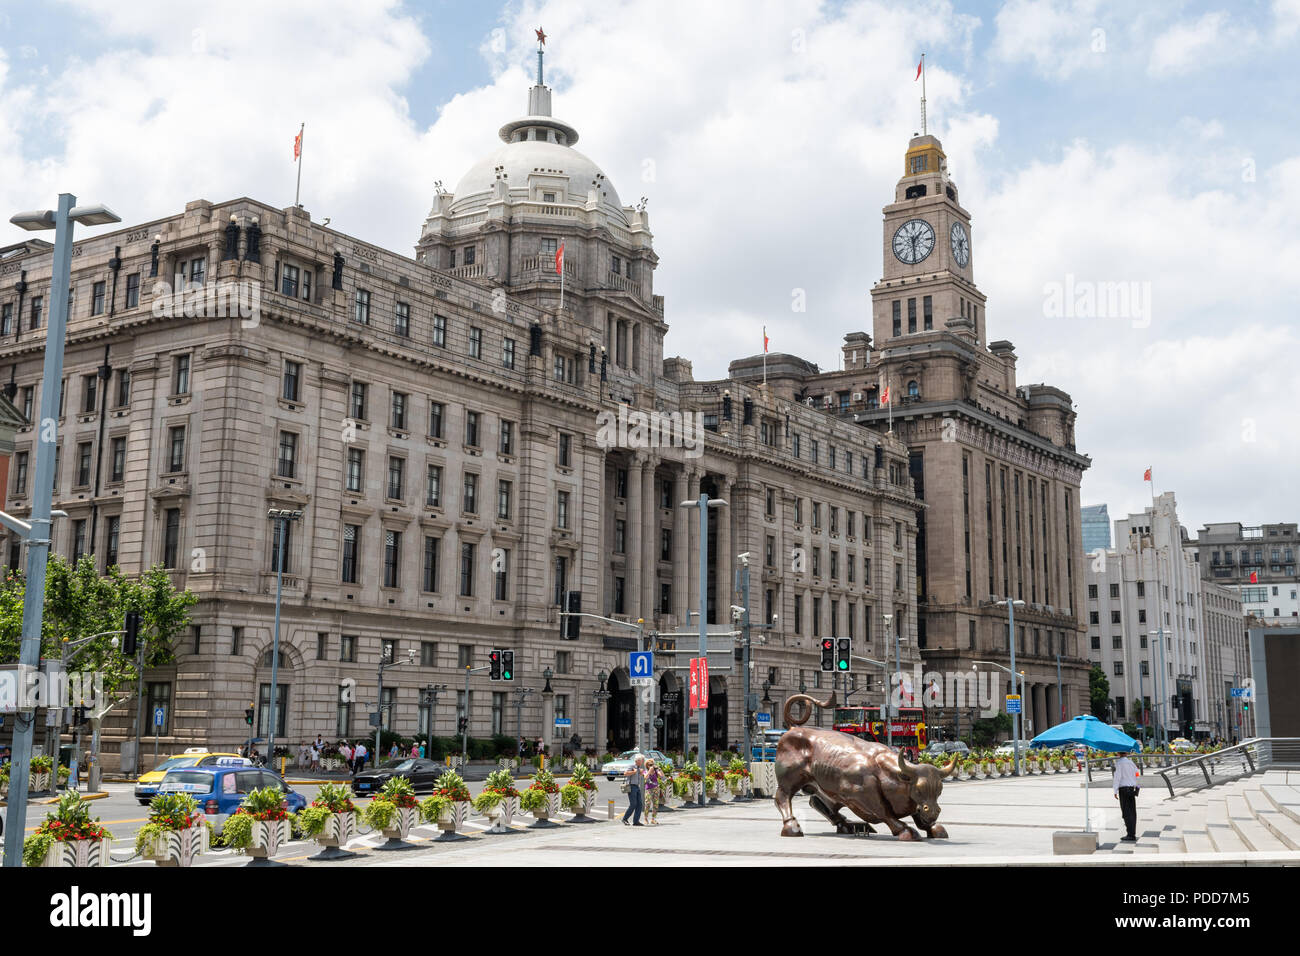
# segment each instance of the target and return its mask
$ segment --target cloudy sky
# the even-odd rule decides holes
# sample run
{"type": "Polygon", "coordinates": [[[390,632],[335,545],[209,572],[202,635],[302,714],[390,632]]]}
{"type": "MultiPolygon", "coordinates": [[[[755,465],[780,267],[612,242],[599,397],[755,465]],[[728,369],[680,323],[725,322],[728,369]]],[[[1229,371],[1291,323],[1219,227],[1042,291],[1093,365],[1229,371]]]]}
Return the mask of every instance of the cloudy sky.
{"type": "MultiPolygon", "coordinates": [[[[195,197],[218,201],[243,195],[287,207],[293,200],[292,136],[307,122],[302,204],[341,230],[410,255],[437,179],[452,187],[473,161],[496,146],[499,124],[525,111],[537,25],[545,26],[556,115],[573,124],[626,203],[647,195],[660,263],[655,286],[667,297],[668,353],[691,357],[698,378],[723,376],[728,358],[759,352],[764,324],[774,347],[834,368],[843,333],[870,329],[869,289],[882,273],[880,207],[891,199],[908,139],[920,127],[916,60],[926,51],[930,131],[941,137],[972,224],[976,280],[988,297],[988,336],[1016,343],[1021,383],[1049,382],[1070,392],[1078,408],[1078,447],[1093,458],[1082,498],[1121,515],[1150,503],[1141,472],[1152,465],[1158,491],[1176,491],[1183,523],[1300,521],[1290,483],[1300,471],[1295,395],[1300,299],[1300,0],[1143,3],[1126,0],[1009,0],[1005,3],[777,2],[407,3],[305,2],[18,2],[0,1],[0,211],[52,205],[59,190],[111,204],[129,224],[176,213],[195,197]],[[1053,309],[1055,293],[1123,282],[1136,296],[1123,316],[1053,309]],[[807,313],[791,311],[795,289],[806,294],[807,313]]],[[[4,223],[0,245],[25,235],[4,223]]]]}

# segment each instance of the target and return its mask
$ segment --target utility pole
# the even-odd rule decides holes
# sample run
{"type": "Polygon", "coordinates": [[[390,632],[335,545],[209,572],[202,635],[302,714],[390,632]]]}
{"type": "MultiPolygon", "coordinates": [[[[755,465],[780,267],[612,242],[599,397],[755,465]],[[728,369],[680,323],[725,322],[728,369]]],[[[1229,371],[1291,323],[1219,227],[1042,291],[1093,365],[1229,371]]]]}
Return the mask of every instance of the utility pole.
{"type": "MultiPolygon", "coordinates": [[[[57,209],[14,214],[10,223],[31,231],[55,229],[49,311],[40,394],[41,403],[30,518],[25,521],[4,514],[0,522],[28,541],[27,568],[19,660],[22,670],[32,674],[39,668],[47,565],[50,548],[55,451],[68,318],[74,224],[95,225],[120,221],[120,217],[104,206],[77,206],[73,194],[61,193],[57,209]]],[[[7,868],[21,866],[36,710],[30,700],[21,699],[14,719],[9,806],[7,810],[8,835],[2,861],[7,868]]],[[[20,694],[25,698],[30,692],[20,670],[20,694]]]]}
{"type": "MultiPolygon", "coordinates": [[[[708,494],[701,492],[698,501],[681,502],[680,507],[698,508],[700,528],[699,534],[698,573],[699,597],[699,654],[701,659],[707,663],[708,651],[707,641],[708,569],[707,563],[708,549],[708,507],[727,507],[727,502],[722,499],[710,500],[708,494]]],[[[702,778],[707,768],[707,706],[700,710],[698,762],[702,778]]],[[[707,687],[701,687],[707,693],[707,687]]]]}

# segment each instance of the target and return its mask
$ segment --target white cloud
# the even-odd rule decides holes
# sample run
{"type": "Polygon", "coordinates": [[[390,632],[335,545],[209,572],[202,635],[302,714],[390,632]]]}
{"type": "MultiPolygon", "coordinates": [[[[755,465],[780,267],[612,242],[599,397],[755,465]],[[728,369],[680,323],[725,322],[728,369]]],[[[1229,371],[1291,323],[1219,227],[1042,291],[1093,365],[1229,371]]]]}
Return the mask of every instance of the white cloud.
{"type": "MultiPolygon", "coordinates": [[[[581,130],[580,148],[598,162],[628,203],[647,194],[659,256],[655,290],[667,296],[668,352],[692,359],[698,379],[725,376],[728,359],[759,352],[765,324],[773,346],[834,368],[844,332],[870,330],[869,289],[881,273],[881,207],[892,199],[908,137],[920,125],[915,60],[926,49],[931,130],[942,138],[965,205],[974,215],[976,278],[988,295],[988,336],[1016,342],[1022,382],[1046,381],[1070,392],[1079,409],[1078,446],[1094,458],[1084,497],[1119,510],[1141,506],[1141,482],[1129,480],[1149,464],[1177,492],[1188,521],[1283,519],[1290,505],[1279,479],[1300,464],[1279,412],[1298,349],[1293,335],[1300,244],[1287,213],[1300,206],[1300,159],[1259,159],[1258,183],[1243,183],[1238,132],[1223,136],[1223,121],[1188,117],[1173,139],[1159,140],[1117,113],[1109,146],[1082,141],[1017,168],[989,167],[1000,119],[970,106],[970,80],[960,64],[978,24],[937,0],[907,7],[889,3],[615,3],[584,9],[558,2],[509,10],[498,35],[470,38],[494,69],[492,82],[454,97],[428,129],[414,123],[400,94],[430,54],[431,43],[397,4],[361,9],[352,3],[230,4],[187,18],[160,1],[77,8],[109,40],[104,55],[72,61],[42,84],[16,84],[0,51],[0,204],[11,211],[49,203],[60,189],[110,204],[130,223],[178,213],[187,200],[245,195],[287,207],[293,195],[292,137],[307,120],[302,202],[346,232],[410,255],[436,179],[452,187],[471,163],[497,146],[496,129],[524,110],[533,26],[546,24],[555,113],[581,130]],[[1150,282],[1154,309],[1149,329],[1118,321],[1045,319],[1042,287],[1069,274],[1088,280],[1150,282]],[[1242,448],[1240,419],[1257,410],[1257,441],[1242,448]],[[808,312],[790,311],[795,287],[807,291],[808,312]]],[[[1060,77],[1084,68],[1095,4],[1055,2],[1029,9],[1017,33],[999,16],[996,54],[1060,77]]],[[[26,237],[5,225],[0,244],[26,237]]]]}
{"type": "Polygon", "coordinates": [[[1100,25],[1096,0],[1008,0],[995,16],[996,34],[991,51],[992,57],[1011,63],[1030,61],[1041,75],[1064,80],[1081,69],[1101,65],[1110,40],[1100,25]]]}

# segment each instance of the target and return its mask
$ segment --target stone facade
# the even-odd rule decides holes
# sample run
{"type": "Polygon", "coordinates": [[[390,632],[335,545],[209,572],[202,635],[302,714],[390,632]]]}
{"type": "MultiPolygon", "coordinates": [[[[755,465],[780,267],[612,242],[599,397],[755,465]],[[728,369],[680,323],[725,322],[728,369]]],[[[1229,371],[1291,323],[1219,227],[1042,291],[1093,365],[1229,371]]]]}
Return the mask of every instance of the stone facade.
{"type": "MultiPolygon", "coordinates": [[[[961,206],[938,139],[926,135],[912,139],[893,203],[883,207],[884,275],[872,289],[873,335],[858,331],[844,337],[842,370],[824,373],[790,356],[767,356],[766,381],[775,393],[904,442],[909,449],[908,472],[925,506],[918,519],[918,559],[912,584],[918,600],[917,640],[928,670],[966,674],[977,659],[1009,664],[1010,640],[1005,597],[1025,602],[1016,611],[1016,669],[1025,672],[1028,726],[1042,730],[1087,707],[1088,666],[1083,646],[1080,480],[1090,461],[1074,449],[1074,410],[1068,395],[1051,385],[1017,386],[1015,350],[1008,341],[986,342],[985,299],[974,283],[969,213],[961,206]],[[914,248],[907,236],[920,235],[914,248]]],[[[955,730],[959,718],[966,728],[978,712],[964,702],[950,701],[930,715],[931,722],[955,730]]],[[[732,380],[757,381],[764,375],[761,356],[731,363],[732,380]]],[[[1002,690],[1012,692],[1008,674],[1002,690]]]]}
{"type": "MultiPolygon", "coordinates": [[[[908,643],[904,665],[917,659],[915,499],[905,444],[750,382],[694,382],[687,360],[662,357],[663,300],[652,292],[656,259],[643,208],[628,207],[572,146],[577,132],[549,116],[549,91],[532,90],[529,116],[502,129],[507,146],[484,167],[499,178],[439,192],[412,259],[316,223],[304,208],[277,209],[250,199],[188,202],[183,213],[76,243],[55,506],[69,513],[55,528],[55,550],[135,573],[159,563],[199,596],[191,630],[176,642],[176,664],[147,673],[146,707],[168,705],[162,747],[230,747],[248,737],[243,708],[254,704],[260,737],[269,730],[272,633],[277,586],[283,587],[277,742],[365,737],[381,685],[386,725],[410,737],[429,726],[421,688],[444,684],[433,715],[434,733],[451,736],[464,712],[473,737],[498,732],[624,748],[634,739],[634,698],[625,669],[635,630],[584,619],[579,640],[562,638],[559,599],[580,591],[582,609],[660,633],[661,692],[681,692],[686,654],[670,654],[699,599],[696,514],[679,504],[704,492],[729,504],[712,510],[707,571],[710,627],[727,632],[739,554],[748,551],[755,624],[754,693],[766,681],[772,699],[823,685],[815,636],[848,633],[883,644],[874,620],[888,606],[908,643]],[[662,441],[636,431],[637,416],[653,412],[703,424],[702,444],[682,429],[662,441]],[[497,684],[465,669],[486,665],[489,648],[514,649],[517,681],[497,684]],[[790,433],[840,452],[835,462],[789,455],[790,433]],[[271,508],[303,512],[289,526],[281,575],[271,508]],[[553,264],[559,242],[565,244],[563,308],[553,264]],[[634,429],[611,440],[601,426],[622,416],[634,429]],[[599,671],[610,673],[608,705],[596,698],[599,671]]],[[[23,406],[38,407],[44,321],[29,322],[33,295],[49,297],[50,247],[31,242],[5,251],[4,294],[20,321],[0,342],[23,406]],[[10,271],[28,283],[22,299],[11,291],[10,271]]],[[[714,638],[709,746],[738,742],[745,708],[731,637],[714,638]]],[[[108,751],[132,733],[133,707],[104,727],[108,751]]],[[[665,710],[664,743],[680,746],[683,702],[665,710]]],[[[25,515],[32,490],[9,479],[11,513],[25,515]]],[[[27,422],[16,433],[16,453],[31,451],[35,428],[27,422]]],[[[6,540],[10,566],[20,566],[20,545],[6,540]]]]}

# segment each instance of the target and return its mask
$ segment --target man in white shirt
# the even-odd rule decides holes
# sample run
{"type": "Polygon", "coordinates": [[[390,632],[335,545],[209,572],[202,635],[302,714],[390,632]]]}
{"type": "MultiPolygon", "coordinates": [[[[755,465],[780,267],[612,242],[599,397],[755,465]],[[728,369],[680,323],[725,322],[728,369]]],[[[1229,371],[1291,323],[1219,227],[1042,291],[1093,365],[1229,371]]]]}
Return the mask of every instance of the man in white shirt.
{"type": "Polygon", "coordinates": [[[1115,760],[1113,775],[1113,795],[1119,801],[1127,835],[1120,842],[1138,842],[1135,834],[1136,824],[1136,799],[1138,792],[1138,768],[1128,756],[1124,755],[1115,760]]]}

